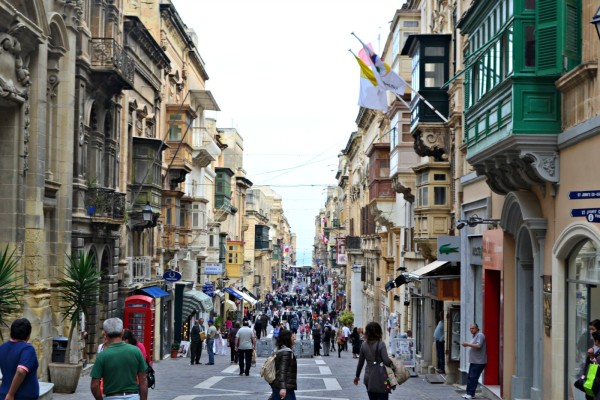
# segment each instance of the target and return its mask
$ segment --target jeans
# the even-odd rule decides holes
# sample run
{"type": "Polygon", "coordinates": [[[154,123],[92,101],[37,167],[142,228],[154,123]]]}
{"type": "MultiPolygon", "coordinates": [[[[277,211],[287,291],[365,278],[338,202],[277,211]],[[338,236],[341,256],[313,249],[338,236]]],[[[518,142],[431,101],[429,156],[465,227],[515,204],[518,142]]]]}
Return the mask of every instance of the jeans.
{"type": "Polygon", "coordinates": [[[295,391],[293,390],[286,390],[286,397],[283,399],[279,396],[279,393],[280,389],[278,388],[272,387],[272,400],[276,400],[280,399],[284,400],[296,400],[295,391]]]}
{"type": "Polygon", "coordinates": [[[440,370],[445,370],[445,353],[444,355],[445,347],[445,341],[436,341],[436,345],[437,363],[438,364],[437,369],[440,370]]]}
{"type": "Polygon", "coordinates": [[[251,366],[252,354],[253,350],[251,349],[244,350],[240,349],[238,349],[238,355],[240,371],[240,376],[243,372],[244,373],[248,376],[251,366]]]}
{"type": "Polygon", "coordinates": [[[471,363],[469,366],[468,376],[467,379],[466,394],[474,396],[478,383],[479,378],[482,372],[486,365],[487,364],[477,364],[471,363]]]}
{"type": "Polygon", "coordinates": [[[389,398],[389,394],[385,393],[376,393],[367,391],[368,396],[369,400],[388,400],[389,398]]]}
{"type": "Polygon", "coordinates": [[[112,400],[138,400],[140,399],[140,395],[136,393],[136,394],[125,395],[121,396],[110,396],[109,398],[112,400]]]}
{"type": "Polygon", "coordinates": [[[329,342],[322,342],[324,343],[322,349],[323,347],[324,354],[322,355],[326,356],[329,356],[329,342]]]}
{"type": "Polygon", "coordinates": [[[208,354],[209,364],[214,364],[214,340],[213,338],[209,338],[208,340],[207,338],[207,350],[208,354]]]}

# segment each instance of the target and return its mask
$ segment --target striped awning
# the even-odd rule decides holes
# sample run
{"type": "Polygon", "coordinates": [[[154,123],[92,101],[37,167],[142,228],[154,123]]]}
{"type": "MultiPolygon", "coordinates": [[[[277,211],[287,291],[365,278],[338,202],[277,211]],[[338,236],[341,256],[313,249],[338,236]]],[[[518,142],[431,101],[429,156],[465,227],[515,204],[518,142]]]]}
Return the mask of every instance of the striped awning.
{"type": "Polygon", "coordinates": [[[237,306],[236,305],[233,301],[229,300],[225,300],[224,307],[224,312],[226,313],[230,311],[235,311],[237,310],[237,306]]]}
{"type": "Polygon", "coordinates": [[[203,312],[210,313],[213,309],[213,302],[211,298],[203,292],[195,290],[190,290],[183,293],[182,318],[187,319],[192,313],[199,312],[203,312]]]}

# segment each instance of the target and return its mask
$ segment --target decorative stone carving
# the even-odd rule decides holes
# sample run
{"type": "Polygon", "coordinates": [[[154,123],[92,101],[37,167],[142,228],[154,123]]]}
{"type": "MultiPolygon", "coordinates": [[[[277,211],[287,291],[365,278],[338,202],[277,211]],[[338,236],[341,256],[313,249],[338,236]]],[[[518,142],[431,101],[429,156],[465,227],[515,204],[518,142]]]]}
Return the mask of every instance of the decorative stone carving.
{"type": "Polygon", "coordinates": [[[413,195],[412,192],[412,188],[404,184],[404,182],[400,179],[401,178],[397,175],[392,178],[392,186],[395,192],[400,193],[402,194],[405,200],[411,203],[413,203],[415,199],[414,193],[413,195]]]}
{"type": "Polygon", "coordinates": [[[558,153],[553,151],[542,151],[522,150],[519,154],[511,153],[498,155],[474,166],[478,175],[485,175],[489,186],[496,193],[505,195],[512,191],[523,190],[531,190],[532,186],[547,183],[558,183],[559,179],[559,172],[558,174],[559,162],[558,153]]]}
{"type": "Polygon", "coordinates": [[[413,132],[414,144],[414,148],[416,153],[421,156],[431,156],[437,161],[447,161],[446,147],[448,130],[443,124],[437,123],[420,123],[417,129],[413,132]]]}

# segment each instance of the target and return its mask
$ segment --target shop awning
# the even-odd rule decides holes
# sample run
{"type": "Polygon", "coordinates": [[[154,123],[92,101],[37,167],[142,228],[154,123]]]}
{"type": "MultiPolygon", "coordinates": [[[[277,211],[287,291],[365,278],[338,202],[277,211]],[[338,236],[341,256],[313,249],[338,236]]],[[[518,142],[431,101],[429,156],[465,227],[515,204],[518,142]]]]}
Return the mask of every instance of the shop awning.
{"type": "Polygon", "coordinates": [[[224,289],[224,291],[232,295],[238,299],[243,300],[249,303],[253,306],[258,302],[254,299],[245,293],[242,292],[230,287],[228,287],[224,289]]]}
{"type": "Polygon", "coordinates": [[[237,310],[237,306],[236,305],[233,301],[229,300],[225,300],[224,305],[224,312],[226,313],[230,311],[235,311],[237,310]]]}
{"type": "Polygon", "coordinates": [[[152,286],[148,287],[140,288],[140,292],[141,291],[154,298],[159,298],[167,296],[169,296],[169,293],[161,289],[160,287],[156,286],[152,286]]]}
{"type": "Polygon", "coordinates": [[[242,290],[242,292],[253,298],[254,300],[258,301],[259,299],[249,290],[245,287],[243,287],[242,290]]]}
{"type": "Polygon", "coordinates": [[[406,275],[414,279],[421,279],[425,276],[429,274],[434,272],[448,263],[448,261],[435,261],[417,270],[406,273],[406,275]]]}
{"type": "Polygon", "coordinates": [[[210,313],[213,309],[213,302],[211,298],[203,292],[195,290],[190,290],[183,293],[183,297],[182,316],[185,320],[191,314],[195,312],[203,312],[210,313]]]}

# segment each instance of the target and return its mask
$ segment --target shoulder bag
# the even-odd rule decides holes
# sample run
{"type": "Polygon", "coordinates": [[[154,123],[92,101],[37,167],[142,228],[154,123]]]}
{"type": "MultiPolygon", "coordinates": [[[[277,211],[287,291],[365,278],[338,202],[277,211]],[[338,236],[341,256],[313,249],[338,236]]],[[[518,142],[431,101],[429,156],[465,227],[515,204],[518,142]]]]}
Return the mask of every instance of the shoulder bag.
{"type": "Polygon", "coordinates": [[[591,357],[587,357],[584,367],[583,372],[579,375],[574,383],[574,387],[584,392],[588,397],[594,397],[600,393],[600,370],[598,362],[598,357],[600,357],[600,352],[598,352],[591,357]]]}
{"type": "Polygon", "coordinates": [[[390,378],[387,371],[386,367],[381,359],[379,350],[379,346],[380,342],[378,342],[375,351],[375,361],[373,361],[369,368],[369,375],[367,383],[367,391],[374,393],[391,393],[392,389],[392,385],[390,383],[390,378]]]}

